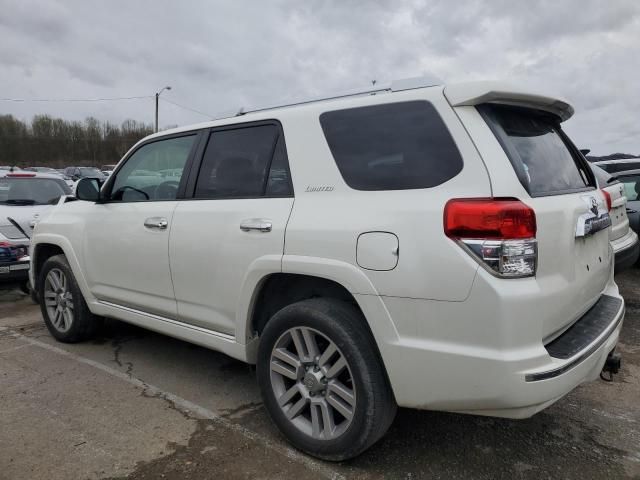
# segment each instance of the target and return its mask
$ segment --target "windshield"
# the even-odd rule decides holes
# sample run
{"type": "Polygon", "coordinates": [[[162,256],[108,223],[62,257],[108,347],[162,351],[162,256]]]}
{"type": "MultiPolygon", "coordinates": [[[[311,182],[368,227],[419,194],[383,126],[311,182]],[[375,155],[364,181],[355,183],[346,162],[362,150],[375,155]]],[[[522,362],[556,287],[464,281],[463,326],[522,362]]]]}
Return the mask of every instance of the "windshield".
{"type": "Polygon", "coordinates": [[[101,177],[103,176],[102,172],[97,169],[98,168],[90,167],[81,167],[79,168],[81,177],[90,177],[92,176],[101,177]]]}
{"type": "Polygon", "coordinates": [[[508,156],[521,183],[531,196],[540,196],[574,192],[587,189],[593,186],[590,173],[586,165],[561,129],[558,121],[551,115],[532,109],[486,104],[479,108],[508,156]]]}
{"type": "Polygon", "coordinates": [[[56,203],[62,195],[70,195],[71,191],[64,181],[55,179],[37,178],[14,178],[6,177],[0,179],[0,204],[7,205],[44,205],[56,203]]]}

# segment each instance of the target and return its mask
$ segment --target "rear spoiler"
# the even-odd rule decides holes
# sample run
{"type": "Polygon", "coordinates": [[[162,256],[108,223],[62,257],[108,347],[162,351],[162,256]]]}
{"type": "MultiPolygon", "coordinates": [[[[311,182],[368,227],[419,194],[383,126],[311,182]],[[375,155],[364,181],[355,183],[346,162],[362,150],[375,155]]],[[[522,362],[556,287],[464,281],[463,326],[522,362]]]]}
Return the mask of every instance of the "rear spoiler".
{"type": "Polygon", "coordinates": [[[472,106],[487,103],[495,103],[534,108],[552,113],[564,121],[570,118],[574,114],[574,109],[568,102],[556,97],[552,97],[517,88],[507,84],[496,82],[470,82],[450,85],[444,88],[444,95],[452,106],[472,106]]]}

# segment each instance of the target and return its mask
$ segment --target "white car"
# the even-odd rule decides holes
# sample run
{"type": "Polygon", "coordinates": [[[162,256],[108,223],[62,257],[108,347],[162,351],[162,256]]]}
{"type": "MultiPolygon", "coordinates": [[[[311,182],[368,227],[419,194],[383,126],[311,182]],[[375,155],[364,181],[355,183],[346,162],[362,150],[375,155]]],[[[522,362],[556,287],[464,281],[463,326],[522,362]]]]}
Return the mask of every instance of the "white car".
{"type": "Polygon", "coordinates": [[[448,84],[413,79],[343,96],[260,110],[149,136],[133,146],[99,192],[96,180],[80,180],[76,193],[79,200],[62,202],[36,228],[32,243],[31,276],[39,294],[44,320],[53,337],[66,343],[90,338],[102,317],[113,317],[219,351],[255,365],[266,409],[283,434],[298,448],[323,459],[340,460],[356,456],[381,438],[393,420],[397,406],[514,418],[528,417],[554,403],[577,386],[619,366],[615,349],[623,319],[625,306],[613,278],[614,257],[608,240],[610,221],[603,194],[585,160],[560,127],[574,112],[565,100],[495,83],[448,84]],[[178,182],[159,174],[140,184],[140,171],[154,172],[182,169],[178,182]]]}
{"type": "Polygon", "coordinates": [[[599,161],[592,163],[607,172],[613,174],[619,172],[631,170],[640,168],[640,158],[635,158],[608,160],[599,161]]]}
{"type": "Polygon", "coordinates": [[[595,164],[590,165],[596,177],[599,186],[605,196],[606,203],[612,223],[612,227],[610,230],[610,242],[612,246],[615,257],[615,272],[618,273],[623,270],[635,265],[640,254],[640,244],[638,241],[638,236],[630,226],[630,222],[627,213],[627,198],[624,184],[595,164]]]}

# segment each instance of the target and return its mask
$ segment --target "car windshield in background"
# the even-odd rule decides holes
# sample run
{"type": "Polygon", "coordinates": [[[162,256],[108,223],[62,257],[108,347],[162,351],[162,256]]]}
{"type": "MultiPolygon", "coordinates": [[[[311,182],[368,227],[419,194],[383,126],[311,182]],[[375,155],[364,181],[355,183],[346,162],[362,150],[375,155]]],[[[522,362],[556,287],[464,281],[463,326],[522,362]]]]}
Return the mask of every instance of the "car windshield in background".
{"type": "Polygon", "coordinates": [[[0,179],[0,204],[7,205],[44,205],[56,203],[61,196],[66,195],[70,195],[71,191],[64,181],[60,180],[43,178],[14,178],[6,177],[0,179]]]}
{"type": "Polygon", "coordinates": [[[584,164],[572,150],[568,140],[561,131],[559,124],[553,116],[532,109],[495,105],[483,105],[478,108],[488,123],[507,154],[521,183],[532,197],[579,191],[592,186],[584,164]]]}
{"type": "Polygon", "coordinates": [[[90,167],[80,167],[79,169],[82,177],[103,177],[103,175],[101,171],[96,168],[90,167]]]}

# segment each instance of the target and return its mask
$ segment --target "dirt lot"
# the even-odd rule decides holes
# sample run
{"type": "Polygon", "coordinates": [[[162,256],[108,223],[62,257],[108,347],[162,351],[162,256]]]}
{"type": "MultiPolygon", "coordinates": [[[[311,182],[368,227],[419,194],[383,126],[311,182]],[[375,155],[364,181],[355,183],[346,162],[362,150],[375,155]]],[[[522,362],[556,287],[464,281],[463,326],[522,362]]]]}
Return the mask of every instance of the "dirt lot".
{"type": "Polygon", "coordinates": [[[620,274],[618,281],[627,302],[627,315],[619,348],[623,356],[623,370],[612,383],[599,381],[584,385],[550,408],[528,420],[513,421],[443,413],[400,410],[390,432],[375,447],[354,461],[337,464],[318,462],[291,449],[270,424],[261,404],[253,372],[249,367],[226,356],[111,320],[95,342],[67,346],[54,342],[42,324],[39,309],[20,293],[4,292],[0,297],[0,479],[131,478],[135,479],[214,478],[511,478],[539,479],[548,478],[640,478],[640,269],[620,274]]]}

